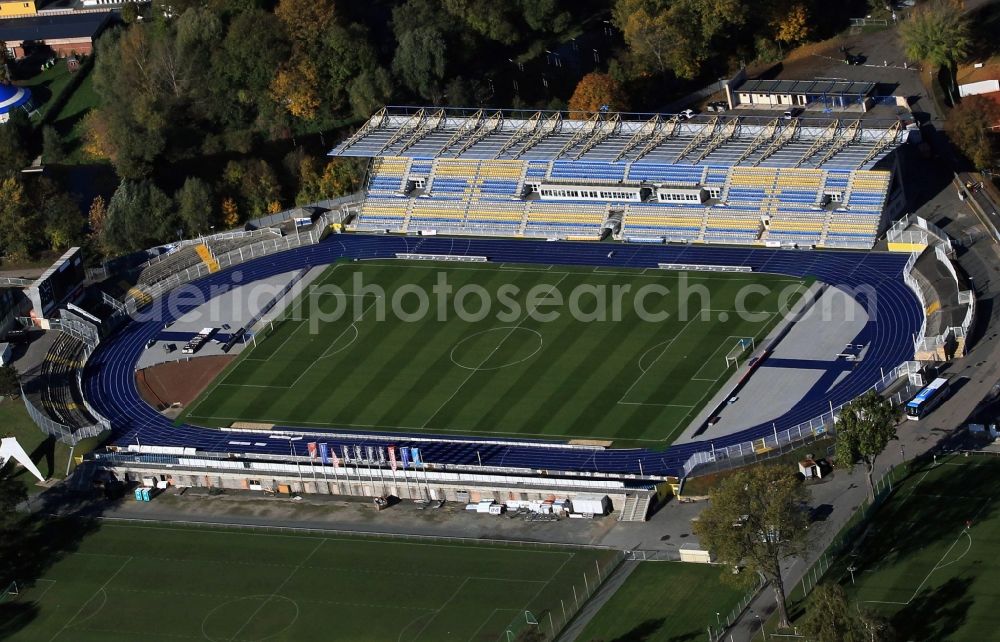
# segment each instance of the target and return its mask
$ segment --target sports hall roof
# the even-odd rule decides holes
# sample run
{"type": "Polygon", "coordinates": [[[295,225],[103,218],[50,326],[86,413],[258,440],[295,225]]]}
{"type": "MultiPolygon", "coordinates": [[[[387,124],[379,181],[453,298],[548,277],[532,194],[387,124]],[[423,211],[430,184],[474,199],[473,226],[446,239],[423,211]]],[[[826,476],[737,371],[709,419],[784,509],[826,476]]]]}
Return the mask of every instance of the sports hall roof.
{"type": "Polygon", "coordinates": [[[334,156],[493,159],[549,161],[576,160],[606,163],[627,162],[683,163],[722,166],[750,166],[857,169],[869,169],[905,141],[908,133],[898,121],[849,118],[792,118],[728,115],[700,115],[686,122],[675,115],[598,112],[576,120],[565,112],[457,109],[428,107],[386,107],[374,115],[358,132],[329,152],[334,156]]]}

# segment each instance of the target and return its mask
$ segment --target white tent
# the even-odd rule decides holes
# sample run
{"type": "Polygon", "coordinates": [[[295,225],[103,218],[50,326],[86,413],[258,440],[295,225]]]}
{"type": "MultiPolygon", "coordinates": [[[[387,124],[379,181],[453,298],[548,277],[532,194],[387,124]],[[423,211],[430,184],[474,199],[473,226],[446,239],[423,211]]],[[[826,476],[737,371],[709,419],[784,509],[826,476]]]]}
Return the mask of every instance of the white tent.
{"type": "Polygon", "coordinates": [[[13,459],[22,465],[40,481],[44,481],[44,478],[25,451],[20,445],[14,437],[0,439],[0,465],[10,459],[13,459]]]}

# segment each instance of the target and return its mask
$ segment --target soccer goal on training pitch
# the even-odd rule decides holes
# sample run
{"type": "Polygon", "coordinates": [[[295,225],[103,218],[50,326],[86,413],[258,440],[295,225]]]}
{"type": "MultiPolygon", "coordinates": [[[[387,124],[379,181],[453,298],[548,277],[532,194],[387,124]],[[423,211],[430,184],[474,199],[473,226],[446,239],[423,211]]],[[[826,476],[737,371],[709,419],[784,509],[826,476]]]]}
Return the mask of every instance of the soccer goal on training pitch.
{"type": "Polygon", "coordinates": [[[748,337],[746,338],[740,338],[726,356],[726,367],[734,366],[738,370],[740,366],[740,360],[745,354],[752,353],[755,348],[755,343],[753,338],[748,337]]]}

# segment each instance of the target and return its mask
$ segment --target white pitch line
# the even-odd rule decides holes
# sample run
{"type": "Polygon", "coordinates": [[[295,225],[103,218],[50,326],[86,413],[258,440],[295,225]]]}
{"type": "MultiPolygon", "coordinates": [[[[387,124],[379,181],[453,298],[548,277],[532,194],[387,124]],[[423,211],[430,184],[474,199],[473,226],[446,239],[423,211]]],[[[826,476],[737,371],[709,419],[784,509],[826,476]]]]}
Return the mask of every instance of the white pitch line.
{"type": "MultiPolygon", "coordinates": [[[[540,303],[533,308],[528,309],[524,316],[520,319],[496,345],[492,351],[481,361],[475,369],[471,369],[469,375],[456,388],[453,392],[430,416],[420,427],[425,429],[430,422],[458,393],[479,370],[482,367],[487,363],[513,333],[526,321],[543,301],[539,301],[540,303]]],[[[552,285],[546,293],[546,297],[553,292],[566,277],[569,274],[564,274],[556,283],[552,285]]]]}
{"type": "Polygon", "coordinates": [[[98,592],[104,591],[107,585],[115,579],[118,575],[133,558],[132,556],[129,556],[115,572],[99,587],[94,592],[80,607],[68,621],[50,638],[50,642],[56,638],[71,625],[98,592]]]}

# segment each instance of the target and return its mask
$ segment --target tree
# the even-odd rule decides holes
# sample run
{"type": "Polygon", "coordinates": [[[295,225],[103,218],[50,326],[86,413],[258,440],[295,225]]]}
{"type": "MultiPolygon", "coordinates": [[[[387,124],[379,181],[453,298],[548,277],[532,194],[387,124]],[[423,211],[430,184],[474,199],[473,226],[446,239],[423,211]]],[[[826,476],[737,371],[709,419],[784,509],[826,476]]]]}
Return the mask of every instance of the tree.
{"type": "Polygon", "coordinates": [[[801,626],[802,633],[814,642],[883,642],[891,639],[891,630],[883,619],[867,610],[850,608],[845,590],[838,584],[832,583],[819,584],[810,596],[801,626]]]}
{"type": "Polygon", "coordinates": [[[104,198],[98,194],[93,200],[88,212],[88,226],[92,237],[99,238],[102,236],[107,214],[106,204],[104,198]]]}
{"type": "Polygon", "coordinates": [[[806,39],[810,32],[809,16],[807,7],[802,4],[795,4],[785,11],[781,11],[771,23],[774,30],[774,40],[789,45],[798,43],[806,39]]]}
{"type": "Polygon", "coordinates": [[[20,396],[20,381],[18,372],[14,366],[8,364],[0,367],[0,396],[13,398],[20,396]]]}
{"type": "Polygon", "coordinates": [[[405,86],[422,97],[437,103],[442,93],[442,83],[445,76],[448,49],[443,33],[434,26],[427,26],[405,31],[398,38],[399,43],[393,61],[393,69],[405,86]]]}
{"type": "Polygon", "coordinates": [[[305,120],[314,120],[321,102],[317,89],[319,77],[315,62],[311,59],[305,58],[284,67],[277,72],[271,85],[270,94],[274,101],[284,107],[292,116],[305,120]]]}
{"type": "Polygon", "coordinates": [[[24,260],[33,255],[40,245],[41,235],[35,211],[18,176],[12,175],[0,180],[0,247],[3,255],[14,260],[24,260]]]}
{"type": "Polygon", "coordinates": [[[995,156],[995,134],[991,134],[991,128],[1000,125],[1000,104],[981,95],[972,95],[964,98],[949,114],[947,122],[947,130],[953,142],[978,170],[992,167],[995,156]]]}
{"type": "Polygon", "coordinates": [[[48,246],[56,251],[63,251],[77,244],[82,240],[85,222],[77,202],[50,179],[42,176],[34,186],[34,206],[40,216],[48,246]]]}
{"type": "Polygon", "coordinates": [[[102,233],[102,241],[105,248],[111,253],[124,253],[148,248],[176,237],[179,222],[174,211],[171,198],[149,180],[140,181],[122,181],[111,198],[107,208],[107,214],[102,233]]]}
{"type": "Polygon", "coordinates": [[[616,0],[612,13],[614,23],[621,29],[632,59],[635,75],[642,76],[672,72],[682,79],[693,79],[701,72],[703,64],[720,49],[719,43],[731,36],[745,23],[749,4],[739,0],[616,0]]]}
{"type": "Polygon", "coordinates": [[[624,92],[619,82],[607,74],[593,72],[583,76],[577,85],[574,92],[569,101],[570,118],[587,119],[592,113],[600,111],[623,111],[628,107],[624,92]]]}
{"type": "Polygon", "coordinates": [[[916,60],[923,60],[929,62],[935,70],[942,68],[947,70],[949,78],[949,90],[954,101],[957,65],[968,56],[971,50],[972,40],[969,24],[958,1],[935,0],[935,2],[925,3],[914,9],[900,27],[900,34],[907,56],[916,60]]]}
{"type": "Polygon", "coordinates": [[[132,24],[138,21],[140,14],[139,8],[137,3],[133,1],[128,1],[121,8],[121,15],[122,21],[126,24],[132,24]]]}
{"type": "Polygon", "coordinates": [[[212,203],[213,199],[212,191],[207,183],[198,177],[188,177],[175,195],[179,216],[185,227],[189,236],[195,236],[205,233],[213,225],[214,219],[212,203]]]}
{"type": "Polygon", "coordinates": [[[223,221],[226,228],[234,228],[239,222],[239,212],[238,207],[234,199],[228,197],[223,200],[221,207],[223,215],[223,221]]]}
{"type": "Polygon", "coordinates": [[[42,129],[42,157],[45,164],[55,164],[61,162],[64,157],[64,146],[62,138],[56,128],[51,125],[45,125],[42,129]]]}
{"type": "Polygon", "coordinates": [[[873,391],[869,391],[846,406],[836,418],[836,457],[839,465],[852,467],[860,459],[865,466],[870,499],[875,500],[875,493],[873,476],[876,459],[884,450],[890,441],[896,439],[896,422],[899,412],[888,399],[883,398],[873,391]]]}
{"type": "Polygon", "coordinates": [[[804,507],[808,497],[806,489],[786,468],[774,465],[761,465],[740,470],[724,480],[711,495],[709,507],[701,513],[694,529],[702,546],[727,565],[722,578],[741,581],[746,584],[755,582],[758,574],[769,582],[775,594],[782,626],[787,626],[788,620],[784,583],[781,574],[781,561],[804,551],[806,541],[807,517],[804,507]],[[735,567],[746,567],[736,576],[730,570],[735,567]]]}
{"type": "Polygon", "coordinates": [[[355,159],[341,158],[335,158],[328,161],[321,174],[317,170],[317,161],[311,157],[304,157],[300,163],[299,168],[299,191],[296,196],[296,203],[300,205],[314,203],[321,200],[334,198],[355,192],[360,188],[364,170],[364,166],[355,159]]]}
{"type": "Polygon", "coordinates": [[[22,111],[17,110],[4,125],[0,126],[0,176],[12,174],[18,172],[30,163],[28,148],[28,138],[30,130],[30,124],[22,111]]]}
{"type": "Polygon", "coordinates": [[[296,45],[308,47],[315,46],[323,34],[334,20],[335,14],[333,0],[281,0],[275,9],[274,14],[283,25],[286,31],[296,45]]]}
{"type": "Polygon", "coordinates": [[[240,211],[253,217],[265,216],[270,203],[281,200],[281,192],[276,173],[270,165],[262,159],[249,159],[241,161],[230,161],[225,167],[223,173],[223,182],[240,207],[240,211]]]}

